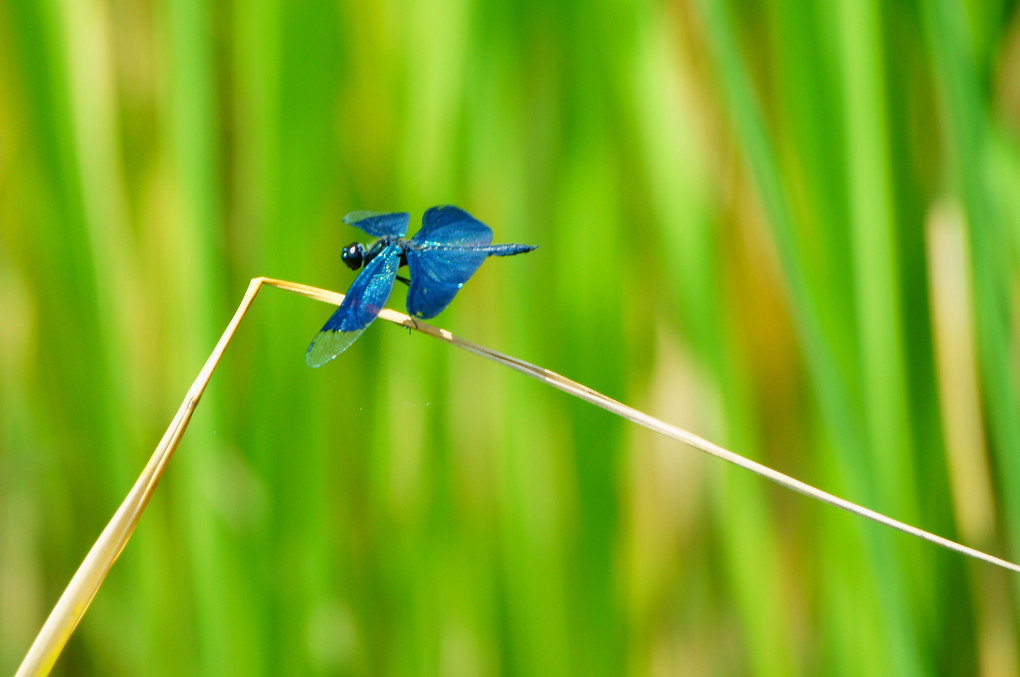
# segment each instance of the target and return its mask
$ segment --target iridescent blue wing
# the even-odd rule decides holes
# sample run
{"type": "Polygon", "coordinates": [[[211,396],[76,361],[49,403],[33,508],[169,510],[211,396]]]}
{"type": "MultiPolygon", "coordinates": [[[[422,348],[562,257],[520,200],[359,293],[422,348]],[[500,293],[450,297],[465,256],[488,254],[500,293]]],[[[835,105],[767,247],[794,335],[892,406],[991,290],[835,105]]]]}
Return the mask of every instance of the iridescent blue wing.
{"type": "Polygon", "coordinates": [[[394,236],[403,238],[406,233],[410,216],[406,213],[387,213],[363,211],[356,211],[347,214],[342,220],[346,224],[355,226],[374,237],[394,236]]]}
{"type": "Polygon", "coordinates": [[[367,264],[354,281],[340,305],[311,342],[306,352],[306,364],[311,367],[318,367],[333,359],[350,346],[376,317],[384,305],[392,289],[400,261],[400,246],[389,245],[367,264]]]}
{"type": "Polygon", "coordinates": [[[465,211],[457,207],[448,205],[433,207],[427,210],[423,216],[422,227],[411,239],[412,244],[462,247],[491,245],[493,235],[489,227],[475,219],[465,211]]]}
{"type": "Polygon", "coordinates": [[[449,304],[463,285],[475,272],[490,253],[486,248],[492,242],[492,231],[465,211],[452,206],[430,208],[424,215],[422,227],[410,241],[407,257],[410,274],[410,284],[407,299],[407,310],[412,316],[427,319],[435,316],[449,304]]]}

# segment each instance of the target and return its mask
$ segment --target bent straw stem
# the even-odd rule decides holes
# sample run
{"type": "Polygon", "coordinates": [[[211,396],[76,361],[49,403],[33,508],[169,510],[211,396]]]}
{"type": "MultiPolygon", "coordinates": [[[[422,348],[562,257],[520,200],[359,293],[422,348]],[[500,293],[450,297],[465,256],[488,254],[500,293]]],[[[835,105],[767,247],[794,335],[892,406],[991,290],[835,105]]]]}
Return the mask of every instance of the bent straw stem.
{"type": "MultiPolygon", "coordinates": [[[[267,285],[317,300],[338,305],[343,300],[343,294],[289,281],[261,277],[252,279],[236,312],[195,380],[145,468],[65,589],[23,660],[16,675],[43,675],[49,672],[90,604],[106,575],[125,546],[182,436],[213,372],[233,335],[261,287],[267,285]]],[[[747,470],[784,487],[851,513],[959,553],[1019,573],[1020,566],[899,521],[821,490],[739,455],[700,437],[628,406],[554,372],[461,339],[446,330],[436,328],[393,310],[385,309],[378,314],[381,319],[410,328],[511,368],[647,428],[747,470]]]]}
{"type": "Polygon", "coordinates": [[[138,479],[77,570],[48,617],[18,669],[17,675],[45,675],[51,670],[66,643],[88,608],[103,580],[125,546],[182,436],[211,376],[225,349],[262,284],[262,278],[252,280],[236,312],[187,393],[181,405],[138,479]]]}
{"type": "MultiPolygon", "coordinates": [[[[667,423],[617,401],[559,374],[459,338],[445,330],[435,328],[396,311],[384,308],[379,317],[429,335],[532,377],[642,426],[754,473],[781,486],[840,509],[964,555],[1020,573],[1019,565],[958,543],[889,517],[824,491],[737,454],[681,428],[667,423]]],[[[266,284],[329,303],[338,303],[342,295],[292,282],[266,279],[266,284]]]]}

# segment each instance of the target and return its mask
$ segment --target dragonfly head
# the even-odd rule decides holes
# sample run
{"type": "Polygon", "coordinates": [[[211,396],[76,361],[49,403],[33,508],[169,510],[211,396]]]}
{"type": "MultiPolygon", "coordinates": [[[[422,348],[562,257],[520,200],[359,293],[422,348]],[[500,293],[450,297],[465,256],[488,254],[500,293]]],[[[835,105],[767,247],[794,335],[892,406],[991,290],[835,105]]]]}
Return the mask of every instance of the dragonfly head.
{"type": "Polygon", "coordinates": [[[354,242],[343,249],[341,255],[342,260],[351,270],[358,270],[364,264],[365,249],[362,243],[354,242]]]}

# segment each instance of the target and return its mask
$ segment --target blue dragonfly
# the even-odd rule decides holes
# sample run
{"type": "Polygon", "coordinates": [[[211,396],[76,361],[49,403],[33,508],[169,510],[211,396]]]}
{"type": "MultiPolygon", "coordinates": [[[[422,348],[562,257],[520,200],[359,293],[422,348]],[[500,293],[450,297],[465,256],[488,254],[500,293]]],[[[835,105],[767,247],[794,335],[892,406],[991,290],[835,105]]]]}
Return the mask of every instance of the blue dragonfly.
{"type": "Polygon", "coordinates": [[[354,271],[363,268],[350,287],[341,304],[310,343],[306,352],[306,365],[316,367],[327,363],[349,347],[376,317],[386,302],[397,278],[409,286],[406,304],[409,315],[424,319],[433,318],[448,305],[463,285],[489,256],[508,256],[532,251],[537,246],[521,244],[492,244],[492,231],[465,211],[453,206],[437,206],[426,210],[421,228],[411,239],[405,239],[409,218],[408,213],[351,212],[342,219],[344,223],[355,226],[378,240],[369,248],[357,241],[344,248],[341,255],[343,262],[354,271]],[[407,265],[410,280],[397,275],[399,268],[407,265]]]}

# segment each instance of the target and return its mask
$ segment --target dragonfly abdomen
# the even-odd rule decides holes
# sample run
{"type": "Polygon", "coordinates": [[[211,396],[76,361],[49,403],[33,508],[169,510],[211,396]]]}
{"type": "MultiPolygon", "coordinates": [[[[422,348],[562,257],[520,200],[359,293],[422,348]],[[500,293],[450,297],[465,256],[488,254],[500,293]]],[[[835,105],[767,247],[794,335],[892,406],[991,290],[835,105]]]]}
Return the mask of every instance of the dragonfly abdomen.
{"type": "Polygon", "coordinates": [[[459,246],[439,245],[411,246],[414,250],[422,252],[433,251],[470,254],[483,254],[486,256],[509,256],[529,252],[537,248],[537,245],[532,245],[511,243],[506,244],[471,246],[459,246]]]}

